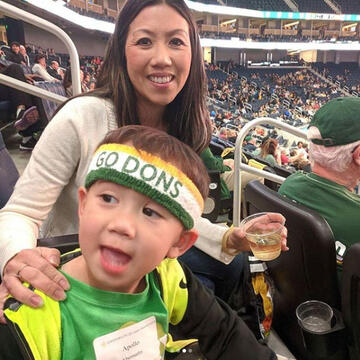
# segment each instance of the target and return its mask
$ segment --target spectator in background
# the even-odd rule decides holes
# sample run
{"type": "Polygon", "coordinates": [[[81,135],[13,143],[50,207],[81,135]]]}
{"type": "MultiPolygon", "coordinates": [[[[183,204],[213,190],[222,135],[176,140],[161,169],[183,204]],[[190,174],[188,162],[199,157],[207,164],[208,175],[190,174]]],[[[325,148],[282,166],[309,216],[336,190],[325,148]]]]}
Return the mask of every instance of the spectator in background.
{"type": "Polygon", "coordinates": [[[219,132],[219,135],[218,135],[221,140],[227,140],[228,135],[228,131],[227,128],[222,127],[219,132]]]}
{"type": "Polygon", "coordinates": [[[25,64],[26,65],[30,67],[30,60],[28,54],[27,56],[27,52],[25,46],[21,45],[20,46],[20,54],[23,56],[25,64]]]}
{"type": "Polygon", "coordinates": [[[19,64],[26,65],[25,60],[23,56],[20,52],[20,44],[17,42],[15,41],[11,43],[11,51],[6,54],[6,60],[19,64]]]}
{"type": "Polygon", "coordinates": [[[94,90],[96,86],[96,82],[95,81],[91,81],[89,84],[89,91],[90,91],[94,90]]]}
{"type": "Polygon", "coordinates": [[[55,61],[51,61],[51,64],[47,69],[48,74],[54,78],[55,78],[61,81],[63,80],[63,76],[61,76],[62,72],[61,73],[59,72],[60,68],[59,69],[59,64],[58,62],[54,60],[55,61]]]}
{"type": "Polygon", "coordinates": [[[287,155],[286,149],[281,149],[281,165],[288,165],[289,163],[289,159],[287,155]]]}
{"type": "Polygon", "coordinates": [[[278,142],[276,139],[270,138],[264,138],[263,142],[260,148],[253,153],[256,155],[258,155],[272,166],[279,165],[281,165],[281,155],[279,151],[278,150],[278,142]]]}
{"type": "Polygon", "coordinates": [[[81,86],[82,92],[88,92],[89,90],[88,85],[90,81],[91,77],[89,73],[82,72],[82,75],[80,75],[81,79],[81,86]]]}
{"type": "Polygon", "coordinates": [[[297,153],[300,153],[305,160],[309,159],[308,158],[308,154],[306,150],[307,146],[308,145],[303,143],[305,142],[299,141],[297,144],[298,149],[297,153]]]}
{"type": "MultiPolygon", "coordinates": [[[[72,79],[71,69],[70,67],[66,70],[63,82],[63,85],[65,89],[66,95],[67,97],[71,97],[73,96],[72,79]]],[[[83,84],[84,74],[82,70],[80,70],[80,76],[81,88],[82,92],[86,92],[89,91],[83,84]]]]}
{"type": "Polygon", "coordinates": [[[257,148],[256,144],[256,140],[252,137],[249,135],[250,136],[246,136],[244,140],[245,140],[245,146],[244,144],[243,149],[251,152],[255,151],[257,148]]]}
{"type": "Polygon", "coordinates": [[[33,73],[35,74],[43,80],[45,81],[54,82],[59,82],[59,80],[53,77],[47,72],[46,68],[46,64],[45,55],[43,54],[37,54],[35,58],[35,64],[32,69],[33,73]]]}
{"type": "MultiPolygon", "coordinates": [[[[0,84],[0,100],[3,101],[5,100],[10,102],[11,110],[15,112],[15,126],[22,138],[20,146],[20,150],[31,151],[36,144],[35,133],[42,131],[46,125],[41,121],[36,105],[36,98],[33,97],[26,93],[10,87],[0,84]]],[[[4,66],[0,65],[0,73],[24,82],[32,83],[32,79],[31,76],[25,75],[20,65],[16,64],[12,64],[8,66],[4,66]]]]}

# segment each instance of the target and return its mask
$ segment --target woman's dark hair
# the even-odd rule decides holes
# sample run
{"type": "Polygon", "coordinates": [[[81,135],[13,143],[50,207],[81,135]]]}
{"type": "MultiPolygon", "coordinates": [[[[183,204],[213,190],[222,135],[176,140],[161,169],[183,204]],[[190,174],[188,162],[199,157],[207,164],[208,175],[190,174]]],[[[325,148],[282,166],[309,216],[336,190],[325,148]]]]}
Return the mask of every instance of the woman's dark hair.
{"type": "Polygon", "coordinates": [[[137,150],[142,150],[146,152],[159,157],[166,162],[170,162],[188,176],[198,189],[204,200],[207,198],[209,190],[209,178],[208,173],[204,164],[200,157],[190,147],[179,140],[163,131],[150,127],[138,125],[130,125],[121,127],[108,133],[99,145],[115,143],[118,144],[128,144],[130,141],[137,150]]]}
{"type": "Polygon", "coordinates": [[[71,86],[72,85],[71,68],[72,67],[68,67],[66,70],[65,75],[64,73],[63,85],[66,90],[69,86],[71,86]]]}
{"type": "Polygon", "coordinates": [[[130,25],[138,14],[146,7],[162,4],[168,5],[180,14],[188,22],[192,55],[189,76],[183,88],[173,101],[167,105],[164,115],[164,120],[168,127],[168,133],[187,144],[198,153],[208,146],[211,136],[211,126],[206,104],[206,96],[207,84],[205,71],[202,59],[202,52],[198,32],[189,9],[183,0],[127,0],[120,12],[116,23],[115,30],[109,41],[103,63],[97,79],[96,89],[87,95],[97,96],[111,99],[114,104],[119,126],[140,124],[137,114],[135,91],[128,75],[125,53],[125,45],[130,25]]]}
{"type": "Polygon", "coordinates": [[[264,158],[268,155],[273,155],[275,158],[275,153],[278,143],[278,141],[277,140],[272,138],[268,138],[266,142],[264,142],[261,146],[261,151],[260,155],[263,159],[264,158]]]}

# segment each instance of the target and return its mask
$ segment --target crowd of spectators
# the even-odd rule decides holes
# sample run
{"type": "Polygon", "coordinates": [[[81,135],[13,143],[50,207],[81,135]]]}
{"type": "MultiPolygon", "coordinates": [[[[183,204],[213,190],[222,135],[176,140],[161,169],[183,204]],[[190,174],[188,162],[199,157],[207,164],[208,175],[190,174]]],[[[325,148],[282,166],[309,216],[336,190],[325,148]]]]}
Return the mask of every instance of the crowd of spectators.
{"type": "MultiPolygon", "coordinates": [[[[18,80],[34,84],[38,82],[44,82],[56,83],[64,87],[64,92],[68,97],[72,96],[71,71],[68,54],[56,54],[54,49],[46,49],[33,45],[23,45],[15,41],[11,43],[10,47],[5,44],[1,44],[0,57],[1,55],[1,72],[18,80]]],[[[42,106],[39,98],[26,94],[18,90],[1,85],[0,97],[0,101],[6,101],[10,103],[10,113],[14,113],[15,120],[14,124],[22,138],[20,146],[20,150],[27,150],[32,151],[41,132],[47,124],[44,113],[38,109],[42,106]]],[[[96,80],[102,61],[100,57],[88,57],[80,57],[80,64],[81,86],[82,92],[86,92],[95,88],[96,80]]]]}
{"type": "Polygon", "coordinates": [[[316,110],[323,104],[333,98],[342,95],[337,88],[306,69],[285,70],[246,69],[242,67],[233,68],[232,74],[227,74],[213,64],[207,66],[207,72],[209,79],[209,97],[214,100],[222,107],[229,110],[235,118],[240,115],[246,119],[262,116],[268,116],[286,121],[295,126],[303,126],[307,124],[316,110]]]}
{"type": "MultiPolygon", "coordinates": [[[[209,81],[209,106],[210,114],[214,124],[214,136],[223,142],[225,147],[234,146],[238,131],[250,120],[257,117],[271,117],[285,122],[295,126],[303,127],[307,126],[315,112],[324,104],[333,98],[342,95],[337,88],[305,68],[299,69],[283,69],[279,70],[267,69],[250,69],[240,68],[231,63],[232,73],[227,73],[214,64],[207,64],[206,69],[209,81]]],[[[267,127],[258,127],[246,140],[243,145],[244,149],[263,159],[273,166],[277,165],[310,171],[310,165],[307,154],[307,144],[302,142],[296,144],[278,135],[271,125],[267,127]]]]}
{"type": "MultiPolygon", "coordinates": [[[[249,135],[245,137],[243,144],[243,149],[247,155],[251,154],[252,157],[259,160],[272,167],[277,166],[282,166],[292,171],[299,170],[310,171],[311,169],[308,157],[308,148],[307,143],[300,141],[290,144],[285,140],[283,136],[278,134],[271,125],[267,129],[262,126],[257,126],[249,135]]],[[[213,139],[215,143],[220,144],[226,148],[230,148],[234,147],[238,133],[246,122],[241,120],[236,122],[232,119],[228,120],[219,121],[218,113],[215,111],[211,112],[213,123],[213,139]]]]}

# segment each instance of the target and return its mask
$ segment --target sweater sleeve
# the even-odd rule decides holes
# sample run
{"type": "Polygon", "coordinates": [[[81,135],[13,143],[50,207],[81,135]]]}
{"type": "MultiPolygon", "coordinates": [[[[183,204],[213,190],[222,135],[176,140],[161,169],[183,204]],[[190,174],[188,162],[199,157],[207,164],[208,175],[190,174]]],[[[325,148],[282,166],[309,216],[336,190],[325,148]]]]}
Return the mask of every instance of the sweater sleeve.
{"type": "Polygon", "coordinates": [[[59,195],[74,173],[79,161],[81,145],[81,135],[76,125],[76,120],[79,115],[76,106],[70,102],[61,109],[47,126],[34,149],[25,171],[16,184],[13,194],[6,205],[0,212],[0,274],[2,274],[4,266],[8,260],[21,250],[35,247],[39,231],[39,227],[46,218],[59,195]]]}
{"type": "Polygon", "coordinates": [[[209,360],[247,359],[248,360],[274,360],[277,358],[274,352],[265,345],[261,345],[240,317],[224,302],[217,298],[201,284],[184,264],[182,264],[187,281],[188,295],[188,302],[186,311],[184,317],[178,325],[170,325],[170,332],[184,338],[194,338],[198,339],[200,348],[203,355],[209,360]]]}

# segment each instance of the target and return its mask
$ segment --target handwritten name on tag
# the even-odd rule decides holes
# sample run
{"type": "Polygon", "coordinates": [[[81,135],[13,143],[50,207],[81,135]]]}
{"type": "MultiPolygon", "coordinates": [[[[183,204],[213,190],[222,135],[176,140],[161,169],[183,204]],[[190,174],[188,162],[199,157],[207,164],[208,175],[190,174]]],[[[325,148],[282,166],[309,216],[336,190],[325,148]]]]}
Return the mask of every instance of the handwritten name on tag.
{"type": "Polygon", "coordinates": [[[160,343],[158,338],[155,315],[135,324],[94,339],[93,344],[96,357],[97,360],[160,360],[163,358],[160,354],[160,343]]]}

